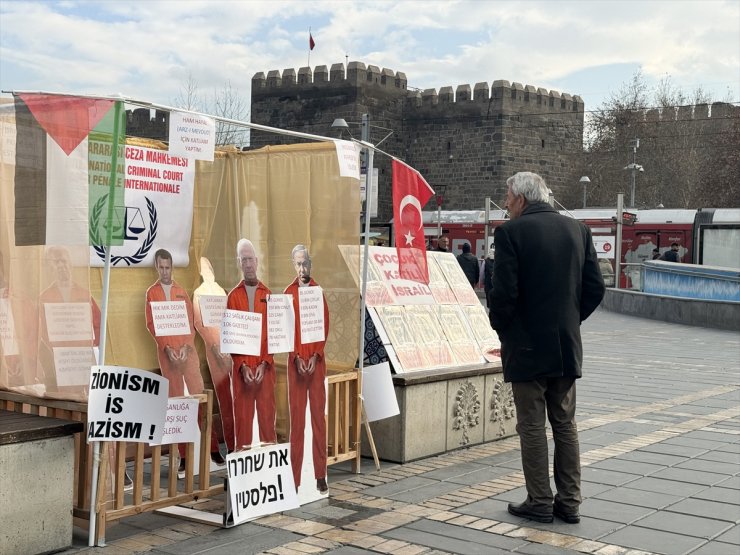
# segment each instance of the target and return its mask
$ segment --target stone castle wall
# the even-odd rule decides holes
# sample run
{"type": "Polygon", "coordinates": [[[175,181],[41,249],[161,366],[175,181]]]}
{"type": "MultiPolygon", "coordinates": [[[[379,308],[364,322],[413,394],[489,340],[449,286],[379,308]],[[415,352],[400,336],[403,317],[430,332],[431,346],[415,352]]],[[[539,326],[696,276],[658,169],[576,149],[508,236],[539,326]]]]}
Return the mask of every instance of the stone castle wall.
{"type": "MultiPolygon", "coordinates": [[[[350,61],[345,72],[345,64],[301,68],[256,73],[252,80],[251,119],[254,123],[324,135],[337,136],[331,125],[335,117],[358,123],[365,112],[370,116],[370,142],[377,143],[392,129],[394,134],[380,145],[381,149],[404,160],[419,170],[438,194],[444,194],[444,209],[482,209],[487,195],[500,202],[505,194],[505,179],[517,171],[530,170],[542,174],[554,192],[578,181],[574,174],[582,150],[583,102],[579,97],[505,81],[464,85],[419,91],[408,91],[406,74],[350,61]]],[[[392,216],[389,158],[377,154],[374,162],[380,173],[378,221],[388,221],[392,216]]],[[[293,138],[252,131],[251,146],[257,148],[269,144],[293,142],[293,138]]],[[[360,127],[351,125],[350,132],[359,139],[360,127]]],[[[426,208],[432,210],[433,201],[426,208]]]]}

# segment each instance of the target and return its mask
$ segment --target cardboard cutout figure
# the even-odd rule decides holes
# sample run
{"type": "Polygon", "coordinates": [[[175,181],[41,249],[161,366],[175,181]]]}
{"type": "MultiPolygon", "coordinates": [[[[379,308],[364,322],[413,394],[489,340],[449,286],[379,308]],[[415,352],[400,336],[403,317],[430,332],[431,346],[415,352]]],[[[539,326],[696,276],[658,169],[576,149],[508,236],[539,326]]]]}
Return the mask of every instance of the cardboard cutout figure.
{"type": "MultiPolygon", "coordinates": [[[[162,375],[169,380],[169,397],[179,397],[184,395],[186,384],[189,394],[203,393],[204,384],[200,371],[199,359],[194,345],[195,331],[193,325],[193,307],[187,292],[173,280],[173,265],[172,256],[166,249],[159,249],[155,254],[155,265],[159,278],[146,292],[146,324],[157,345],[157,353],[162,375]]],[[[211,459],[218,464],[225,464],[220,454],[216,435],[212,432],[211,441],[211,459]]],[[[180,459],[178,472],[185,472],[185,444],[178,444],[180,459]]]]}
{"type": "Polygon", "coordinates": [[[232,371],[232,357],[227,353],[222,353],[220,349],[220,325],[215,325],[216,315],[207,312],[223,312],[227,297],[226,291],[216,282],[212,266],[207,258],[200,257],[200,272],[204,282],[194,291],[193,300],[194,324],[196,329],[204,341],[208,365],[211,377],[215,390],[222,424],[223,436],[228,452],[233,452],[235,448],[235,440],[231,369],[232,371]],[[202,305],[206,305],[206,317],[204,322],[204,311],[202,305]]]}
{"type": "Polygon", "coordinates": [[[82,399],[86,398],[91,366],[97,363],[93,348],[99,345],[101,318],[101,312],[89,289],[74,282],[72,278],[72,266],[70,252],[65,246],[50,246],[46,252],[46,261],[55,280],[39,296],[39,317],[41,324],[41,345],[39,359],[46,386],[55,391],[65,391],[82,399]]]}
{"type": "Polygon", "coordinates": [[[249,240],[242,238],[237,245],[237,261],[244,279],[229,292],[227,300],[227,309],[255,313],[261,315],[262,328],[259,344],[259,355],[232,354],[233,364],[232,378],[236,443],[236,449],[251,446],[253,441],[253,424],[256,411],[259,428],[259,440],[264,443],[276,443],[277,438],[275,425],[276,419],[275,386],[276,380],[273,355],[268,353],[267,330],[267,298],[271,292],[262,282],[257,279],[258,259],[253,244],[249,240]]]}
{"type": "Polygon", "coordinates": [[[304,452],[304,437],[306,429],[306,405],[310,406],[310,422],[312,437],[311,448],[316,489],[322,494],[329,492],[326,480],[327,471],[326,400],[326,366],[324,354],[324,348],[329,328],[329,314],[325,298],[321,291],[319,298],[321,302],[303,303],[301,298],[316,297],[316,295],[302,295],[301,290],[312,288],[322,291],[311,277],[311,260],[307,248],[303,245],[297,245],[292,250],[291,257],[297,277],[285,290],[285,294],[292,294],[295,313],[295,350],[289,354],[287,366],[290,426],[291,461],[296,489],[300,487],[304,452]],[[317,323],[322,333],[317,336],[316,332],[317,323]]]}

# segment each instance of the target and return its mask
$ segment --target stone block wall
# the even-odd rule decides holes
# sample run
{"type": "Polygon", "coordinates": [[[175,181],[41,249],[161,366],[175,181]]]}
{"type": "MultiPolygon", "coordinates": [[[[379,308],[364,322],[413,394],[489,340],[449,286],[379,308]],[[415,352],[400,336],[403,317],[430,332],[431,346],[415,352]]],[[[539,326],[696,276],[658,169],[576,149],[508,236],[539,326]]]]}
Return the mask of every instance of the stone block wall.
{"type": "MultiPolygon", "coordinates": [[[[310,67],[259,72],[252,79],[251,119],[254,123],[329,136],[337,136],[331,125],[335,118],[343,118],[350,123],[350,132],[358,139],[360,134],[358,123],[365,112],[370,116],[370,141],[377,144],[391,129],[394,133],[379,148],[404,160],[419,170],[436,192],[444,197],[444,209],[483,209],[485,197],[490,196],[500,202],[505,194],[505,179],[517,171],[535,171],[543,175],[554,192],[577,181],[576,168],[582,145],[584,107],[580,97],[505,81],[483,82],[420,91],[408,91],[405,73],[354,61],[346,65],[318,66],[312,71],[310,67]]],[[[390,160],[380,155],[375,157],[375,166],[379,168],[379,201],[377,222],[392,219],[390,160]]],[[[252,131],[252,148],[297,141],[289,137],[252,131]]],[[[426,208],[431,210],[436,203],[432,199],[426,208]]]]}

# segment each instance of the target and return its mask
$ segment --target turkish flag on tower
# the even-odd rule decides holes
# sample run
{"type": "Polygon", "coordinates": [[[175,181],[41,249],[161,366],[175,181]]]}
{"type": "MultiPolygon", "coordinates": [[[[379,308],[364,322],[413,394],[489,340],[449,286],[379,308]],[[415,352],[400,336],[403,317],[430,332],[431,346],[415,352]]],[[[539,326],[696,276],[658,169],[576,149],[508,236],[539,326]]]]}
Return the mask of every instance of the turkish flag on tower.
{"type": "Polygon", "coordinates": [[[399,274],[401,278],[429,284],[429,277],[426,256],[426,247],[422,217],[422,208],[435,193],[422,176],[413,168],[397,160],[392,160],[392,188],[395,240],[399,264],[399,274]]]}
{"type": "Polygon", "coordinates": [[[313,50],[315,46],[315,42],[312,36],[311,31],[309,34],[309,48],[311,51],[313,50]]]}

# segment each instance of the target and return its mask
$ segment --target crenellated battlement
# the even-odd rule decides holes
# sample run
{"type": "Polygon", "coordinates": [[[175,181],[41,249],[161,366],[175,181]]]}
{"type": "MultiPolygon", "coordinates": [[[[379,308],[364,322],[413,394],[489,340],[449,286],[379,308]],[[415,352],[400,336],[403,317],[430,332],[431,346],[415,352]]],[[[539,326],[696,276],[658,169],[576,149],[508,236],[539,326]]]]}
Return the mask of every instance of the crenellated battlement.
{"type": "Polygon", "coordinates": [[[660,109],[651,109],[634,112],[636,123],[659,123],[689,121],[718,120],[724,118],[735,118],[740,117],[740,106],[736,106],[732,104],[723,102],[715,102],[710,105],[706,104],[688,105],[684,105],[676,107],[664,107],[660,109]]]}
{"type": "Polygon", "coordinates": [[[407,90],[407,78],[405,73],[353,61],[346,66],[342,63],[334,63],[329,70],[326,65],[319,65],[313,70],[309,67],[302,67],[297,70],[290,68],[256,73],[252,79],[252,95],[258,97],[278,94],[295,93],[317,87],[375,87],[404,96],[407,106],[412,108],[474,103],[483,104],[496,103],[500,108],[515,110],[519,108],[541,110],[545,112],[584,112],[584,102],[579,96],[503,80],[496,80],[490,85],[486,82],[477,82],[473,88],[468,84],[461,84],[456,87],[444,86],[439,89],[430,88],[423,91],[407,90]]]}
{"type": "Polygon", "coordinates": [[[332,64],[329,70],[326,65],[317,65],[312,72],[311,67],[300,67],[297,72],[292,68],[268,71],[267,75],[263,72],[256,73],[252,79],[252,94],[261,94],[282,93],[304,87],[311,87],[352,86],[356,87],[373,86],[402,93],[406,92],[407,79],[404,73],[385,68],[381,69],[373,65],[366,66],[361,62],[353,61],[348,64],[345,72],[345,65],[341,63],[332,64]]]}

